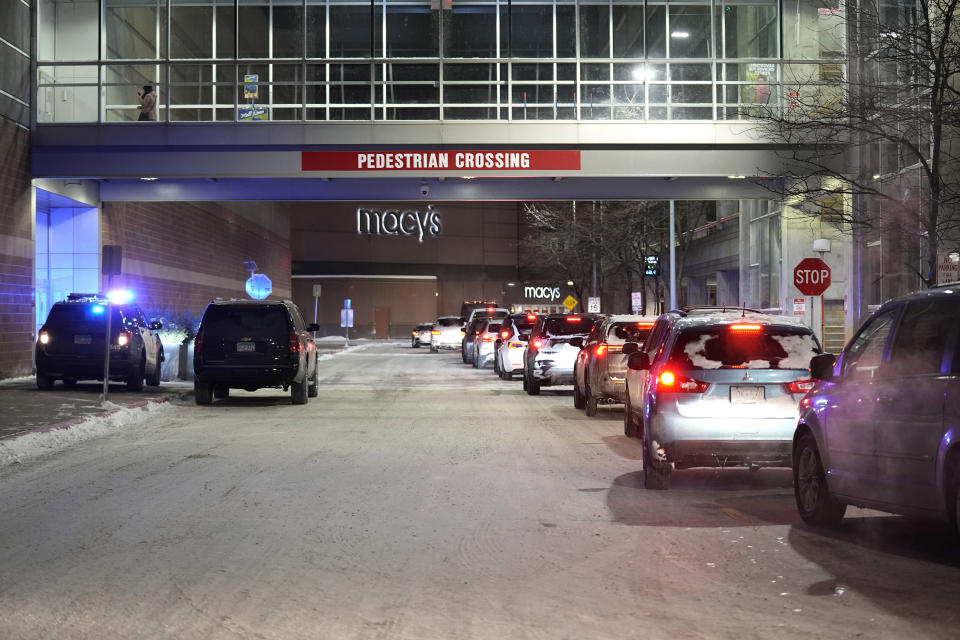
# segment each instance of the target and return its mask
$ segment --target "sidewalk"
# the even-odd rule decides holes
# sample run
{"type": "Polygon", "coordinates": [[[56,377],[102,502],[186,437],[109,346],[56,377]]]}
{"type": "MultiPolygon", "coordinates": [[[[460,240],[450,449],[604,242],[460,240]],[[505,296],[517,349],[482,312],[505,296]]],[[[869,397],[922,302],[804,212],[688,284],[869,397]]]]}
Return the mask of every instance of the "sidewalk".
{"type": "Polygon", "coordinates": [[[52,390],[42,391],[37,388],[33,376],[0,381],[0,440],[28,432],[61,427],[92,417],[103,415],[120,407],[142,406],[151,402],[164,402],[193,390],[192,382],[178,380],[161,383],[160,387],[146,387],[140,392],[127,391],[123,383],[110,383],[107,406],[101,406],[102,382],[90,381],[78,383],[73,389],[66,389],[58,381],[52,390]]]}

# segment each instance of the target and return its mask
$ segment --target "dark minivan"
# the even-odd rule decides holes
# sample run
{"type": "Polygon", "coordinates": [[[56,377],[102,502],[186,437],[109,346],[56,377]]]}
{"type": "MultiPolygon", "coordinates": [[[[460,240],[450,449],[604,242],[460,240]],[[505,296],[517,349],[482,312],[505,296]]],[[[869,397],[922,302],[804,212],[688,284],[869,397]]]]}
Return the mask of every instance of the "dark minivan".
{"type": "Polygon", "coordinates": [[[318,391],[317,350],[310,332],[318,330],[316,324],[306,325],[297,306],[292,301],[214,300],[205,310],[194,344],[195,399],[197,404],[210,404],[213,398],[226,398],[231,387],[252,391],[265,387],[290,389],[293,404],[306,404],[308,396],[315,397],[318,391]]]}

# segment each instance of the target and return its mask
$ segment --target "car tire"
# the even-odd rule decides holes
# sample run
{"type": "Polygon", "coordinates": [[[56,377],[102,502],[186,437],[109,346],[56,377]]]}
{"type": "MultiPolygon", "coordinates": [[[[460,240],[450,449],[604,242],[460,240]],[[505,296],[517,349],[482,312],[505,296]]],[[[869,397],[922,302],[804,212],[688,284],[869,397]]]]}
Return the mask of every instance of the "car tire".
{"type": "Polygon", "coordinates": [[[43,390],[49,390],[53,388],[54,382],[54,378],[46,374],[42,374],[38,372],[36,375],[36,382],[38,389],[43,390]]]}
{"type": "Polygon", "coordinates": [[[499,360],[495,351],[494,358],[494,373],[500,377],[500,373],[499,360]]]}
{"type": "Polygon", "coordinates": [[[598,411],[598,399],[591,391],[589,385],[585,388],[584,399],[584,405],[585,415],[588,417],[593,417],[597,415],[598,411]]]}
{"type": "Polygon", "coordinates": [[[155,366],[154,371],[150,375],[146,377],[146,385],[155,387],[159,386],[161,382],[161,361],[158,353],[158,359],[155,366]]]}
{"type": "Polygon", "coordinates": [[[574,408],[578,410],[582,410],[585,408],[585,404],[584,397],[579,387],[574,380],[574,385],[573,400],[574,408]]]}
{"type": "Polygon", "coordinates": [[[461,351],[462,363],[467,364],[468,362],[467,356],[466,354],[466,350],[465,346],[462,346],[461,351]]]}
{"type": "Polygon", "coordinates": [[[638,420],[633,411],[629,395],[628,393],[625,400],[624,419],[624,436],[632,438],[638,438],[642,437],[642,430],[638,420]]]}
{"type": "Polygon", "coordinates": [[[300,383],[294,382],[291,383],[291,394],[292,404],[299,405],[307,404],[308,398],[308,381],[306,376],[304,376],[304,380],[300,383]]]}
{"type": "Polygon", "coordinates": [[[438,349],[432,345],[431,344],[430,351],[430,352],[434,354],[438,353],[438,349]]]}
{"type": "Polygon", "coordinates": [[[213,397],[212,389],[213,385],[210,383],[203,383],[196,379],[195,378],[194,387],[195,401],[197,405],[207,405],[211,404],[213,397]]]}
{"type": "Polygon", "coordinates": [[[794,450],[793,473],[793,480],[795,499],[800,516],[807,524],[817,526],[836,526],[842,519],[846,510],[846,505],[838,501],[830,494],[823,465],[815,439],[811,433],[806,432],[798,440],[794,450]]]}
{"type": "Polygon", "coordinates": [[[527,394],[532,396],[540,394],[541,385],[538,381],[532,380],[527,380],[526,386],[526,390],[527,394]]]}
{"type": "Polygon", "coordinates": [[[476,352],[476,349],[472,360],[472,364],[473,368],[478,369],[480,368],[480,358],[476,352]]]}
{"type": "Polygon", "coordinates": [[[213,397],[219,399],[223,399],[228,397],[230,390],[228,386],[223,384],[217,384],[213,386],[213,397]]]}
{"type": "Polygon", "coordinates": [[[645,488],[649,490],[665,490],[669,488],[670,481],[672,470],[668,464],[662,464],[656,463],[651,460],[650,445],[644,438],[642,452],[642,459],[644,483],[645,488]]]}
{"type": "Polygon", "coordinates": [[[313,374],[308,387],[308,397],[317,397],[319,388],[319,380],[318,365],[315,363],[313,374]]]}
{"type": "Polygon", "coordinates": [[[142,391],[144,386],[145,370],[145,356],[143,356],[137,371],[126,378],[126,387],[128,391],[142,391]]]}

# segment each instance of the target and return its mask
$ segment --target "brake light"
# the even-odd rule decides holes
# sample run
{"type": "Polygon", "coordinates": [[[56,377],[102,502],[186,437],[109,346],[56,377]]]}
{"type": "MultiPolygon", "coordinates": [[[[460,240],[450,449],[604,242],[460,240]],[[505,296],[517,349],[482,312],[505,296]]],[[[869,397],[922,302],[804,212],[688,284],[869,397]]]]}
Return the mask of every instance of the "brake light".
{"type": "Polygon", "coordinates": [[[412,336],[416,336],[417,335],[417,331],[416,330],[412,330],[411,334],[412,336]]]}
{"type": "Polygon", "coordinates": [[[729,327],[731,331],[736,332],[758,332],[762,330],[762,325],[756,324],[734,324],[729,327]]]}
{"type": "Polygon", "coordinates": [[[493,313],[495,311],[494,307],[488,307],[487,310],[488,313],[493,313]]]}
{"type": "Polygon", "coordinates": [[[431,330],[431,334],[434,335],[441,335],[441,331],[439,330],[431,330]]]}
{"type": "Polygon", "coordinates": [[[654,323],[653,321],[639,321],[641,322],[637,322],[637,327],[640,328],[649,328],[653,327],[654,323]]]}
{"type": "Polygon", "coordinates": [[[117,344],[122,347],[128,345],[132,339],[132,335],[126,331],[119,331],[117,338],[117,344]]]}
{"type": "Polygon", "coordinates": [[[815,386],[816,380],[812,379],[803,379],[784,384],[790,393],[805,393],[811,390],[815,386]]]}
{"type": "Polygon", "coordinates": [[[704,382],[683,376],[675,374],[669,371],[664,371],[657,377],[657,387],[673,393],[704,393],[709,387],[709,383],[704,382]]]}
{"type": "Polygon", "coordinates": [[[520,342],[508,342],[508,348],[511,349],[523,348],[525,346],[524,343],[520,342]]]}
{"type": "Polygon", "coordinates": [[[47,331],[41,331],[38,336],[38,340],[40,344],[44,344],[45,345],[49,343],[50,337],[47,331]]]}
{"type": "Polygon", "coordinates": [[[578,322],[582,320],[582,318],[578,316],[567,316],[566,319],[567,322],[578,322]]]}
{"type": "Polygon", "coordinates": [[[194,345],[194,353],[197,354],[201,353],[203,348],[203,335],[202,331],[198,331],[197,335],[195,336],[194,345]]]}
{"type": "Polygon", "coordinates": [[[492,342],[494,341],[494,337],[488,334],[484,334],[486,335],[482,336],[481,341],[487,343],[492,342]]]}
{"type": "Polygon", "coordinates": [[[508,338],[510,335],[510,331],[508,330],[504,330],[500,332],[500,337],[506,339],[504,338],[508,338]]]}
{"type": "Polygon", "coordinates": [[[531,345],[533,349],[538,349],[542,346],[543,342],[543,340],[538,338],[531,341],[531,345]]]}
{"type": "Polygon", "coordinates": [[[289,350],[291,354],[299,354],[301,350],[301,345],[298,336],[296,332],[291,332],[289,338],[289,350]]]}
{"type": "Polygon", "coordinates": [[[596,347],[595,352],[596,356],[603,356],[603,355],[607,350],[608,345],[604,344],[601,344],[596,347]]]}
{"type": "Polygon", "coordinates": [[[534,314],[529,314],[526,316],[529,321],[535,321],[537,316],[534,314]]]}

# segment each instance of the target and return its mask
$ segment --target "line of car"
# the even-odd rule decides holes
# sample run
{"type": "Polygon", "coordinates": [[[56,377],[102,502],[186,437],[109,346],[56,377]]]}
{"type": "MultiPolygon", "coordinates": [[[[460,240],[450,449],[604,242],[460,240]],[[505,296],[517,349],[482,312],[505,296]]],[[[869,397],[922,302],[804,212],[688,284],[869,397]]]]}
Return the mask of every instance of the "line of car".
{"type": "Polygon", "coordinates": [[[960,287],[958,283],[891,300],[874,313],[854,335],[839,357],[824,353],[813,331],[795,319],[742,308],[694,307],[670,311],[657,317],[589,314],[517,314],[500,307],[478,308],[460,329],[461,318],[448,315],[431,326],[430,351],[460,348],[463,362],[484,369],[492,363],[494,372],[504,381],[521,375],[526,394],[537,395],[547,385],[573,385],[573,406],[594,417],[603,405],[623,404],[624,435],[640,440],[645,488],[656,490],[668,489],[673,472],[694,467],[791,467],[797,510],[808,525],[836,525],[849,505],[944,520],[960,533],[960,351],[960,287]]]}

